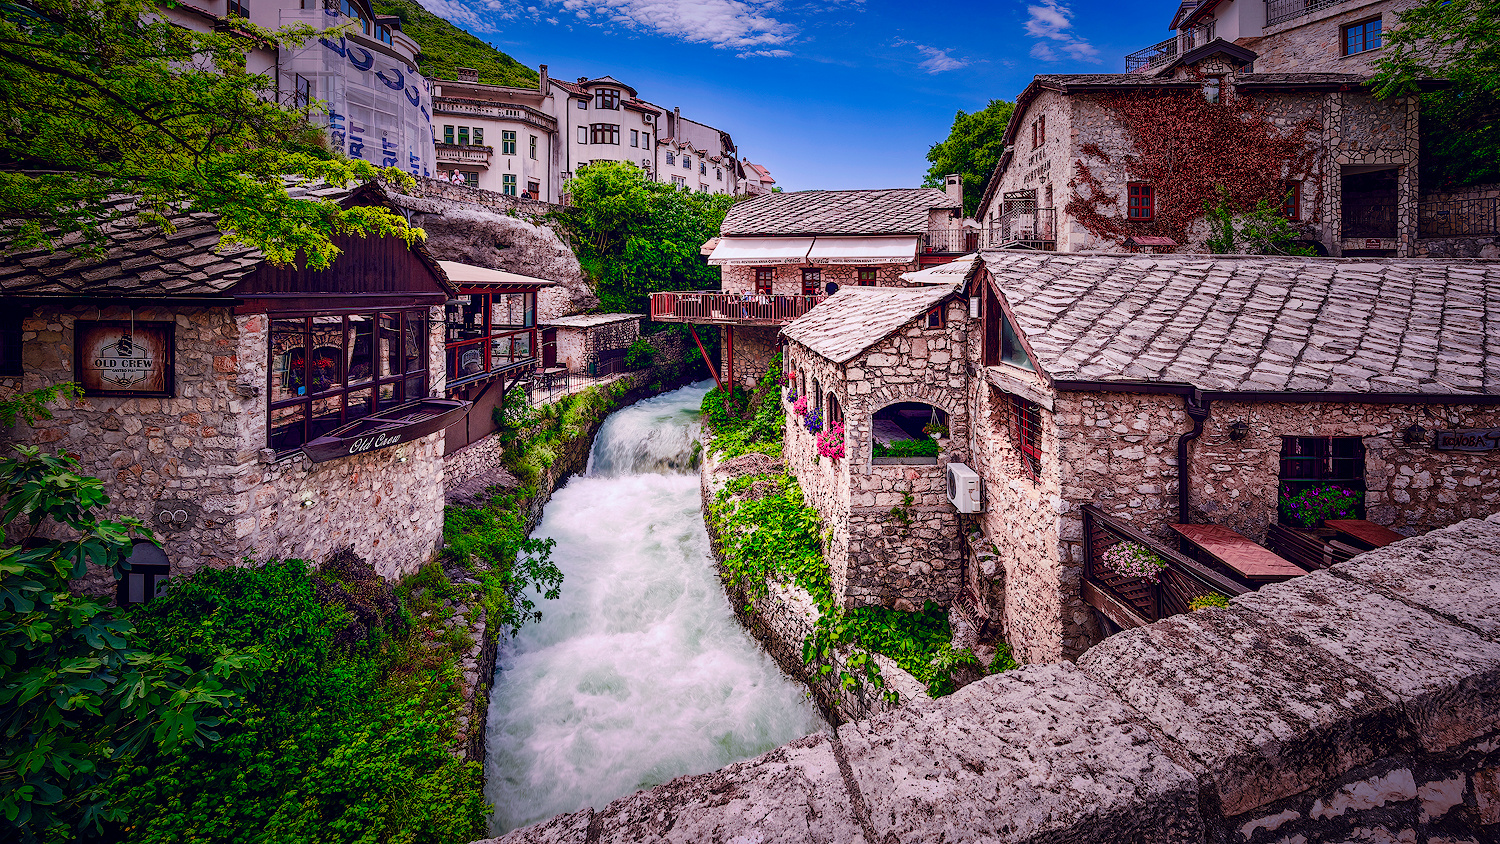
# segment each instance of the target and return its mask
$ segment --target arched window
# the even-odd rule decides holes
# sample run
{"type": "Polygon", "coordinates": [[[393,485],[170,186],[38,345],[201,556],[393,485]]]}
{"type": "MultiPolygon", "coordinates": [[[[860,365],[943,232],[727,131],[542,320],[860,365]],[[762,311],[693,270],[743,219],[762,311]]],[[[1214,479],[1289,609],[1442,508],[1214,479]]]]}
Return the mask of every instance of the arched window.
{"type": "Polygon", "coordinates": [[[827,393],[825,406],[827,409],[826,421],[826,426],[830,428],[835,425],[842,425],[844,420],[841,407],[835,394],[831,391],[827,393]]]}
{"type": "Polygon", "coordinates": [[[128,570],[117,584],[117,603],[121,606],[146,602],[165,593],[170,573],[170,562],[161,548],[149,540],[135,540],[130,554],[127,558],[128,570]]]}
{"type": "Polygon", "coordinates": [[[822,411],[822,397],[820,387],[818,380],[814,378],[811,383],[811,389],[809,395],[811,405],[810,410],[822,411]]]}

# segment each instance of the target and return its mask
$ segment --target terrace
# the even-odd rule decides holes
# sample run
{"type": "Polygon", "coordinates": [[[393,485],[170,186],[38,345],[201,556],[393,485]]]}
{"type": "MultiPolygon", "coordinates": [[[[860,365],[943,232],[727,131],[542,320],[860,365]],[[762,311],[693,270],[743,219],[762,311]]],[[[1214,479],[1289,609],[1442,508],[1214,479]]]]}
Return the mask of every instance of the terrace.
{"type": "Polygon", "coordinates": [[[699,324],[781,326],[799,318],[825,299],[823,295],[728,293],[716,291],[690,291],[686,292],[660,292],[651,294],[651,318],[657,321],[699,324]]]}
{"type": "Polygon", "coordinates": [[[1180,56],[1215,39],[1216,22],[1211,19],[1197,25],[1180,30],[1177,35],[1151,46],[1125,56],[1125,73],[1144,73],[1168,64],[1180,56]]]}
{"type": "Polygon", "coordinates": [[[1056,239],[1056,208],[1028,208],[1024,207],[1008,211],[996,218],[984,234],[984,248],[994,249],[1020,245],[1049,251],[1054,247],[1056,239]]]}

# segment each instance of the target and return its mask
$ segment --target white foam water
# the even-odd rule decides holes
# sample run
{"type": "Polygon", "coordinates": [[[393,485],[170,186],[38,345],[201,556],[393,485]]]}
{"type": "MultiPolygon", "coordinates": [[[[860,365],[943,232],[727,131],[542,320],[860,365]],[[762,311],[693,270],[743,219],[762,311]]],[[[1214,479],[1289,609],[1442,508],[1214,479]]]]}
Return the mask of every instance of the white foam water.
{"type": "Polygon", "coordinates": [[[573,479],[554,495],[534,536],[557,540],[551,556],[565,575],[560,600],[539,602],[545,615],[502,646],[488,717],[486,793],[495,808],[491,828],[496,835],[561,813],[602,806],[616,798],[684,774],[709,771],[760,754],[825,725],[801,686],[789,680],[739,625],[717,579],[702,518],[698,477],[692,469],[698,432],[697,410],[708,387],[707,381],[626,407],[607,418],[595,440],[587,474],[573,479]]]}

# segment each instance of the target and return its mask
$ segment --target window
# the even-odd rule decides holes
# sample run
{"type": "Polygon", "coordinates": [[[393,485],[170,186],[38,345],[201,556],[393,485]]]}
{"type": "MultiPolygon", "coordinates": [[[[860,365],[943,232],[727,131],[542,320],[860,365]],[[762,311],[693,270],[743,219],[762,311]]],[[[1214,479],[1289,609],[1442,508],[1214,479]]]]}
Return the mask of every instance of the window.
{"type": "Polygon", "coordinates": [[[375,29],[375,34],[377,39],[386,44],[393,44],[393,41],[390,28],[384,25],[377,25],[375,29]]]}
{"type": "Polygon", "coordinates": [[[671,165],[675,163],[674,154],[669,151],[665,155],[666,164],[671,165]]]}
{"type": "Polygon", "coordinates": [[[1041,444],[1042,420],[1040,407],[1016,396],[1008,396],[1011,420],[1011,431],[1024,470],[1034,481],[1040,473],[1042,450],[1041,444]]]}
{"type": "Polygon", "coordinates": [[[228,15],[236,15],[248,19],[249,17],[247,0],[228,0],[228,15]]]}
{"type": "Polygon", "coordinates": [[[631,146],[638,148],[639,146],[639,130],[631,130],[630,134],[631,136],[631,146]]]}
{"type": "Polygon", "coordinates": [[[577,103],[577,108],[581,110],[586,110],[588,103],[586,99],[580,99],[576,101],[577,103]]]}
{"type": "Polygon", "coordinates": [[[532,134],[529,138],[529,156],[532,160],[536,160],[538,157],[538,137],[532,134]]]}
{"type": "Polygon", "coordinates": [[[340,10],[344,15],[353,19],[360,23],[362,32],[368,32],[368,23],[364,15],[359,6],[350,0],[343,0],[340,4],[340,10]]]}
{"type": "Polygon", "coordinates": [[[478,187],[478,171],[458,171],[462,177],[466,186],[476,188],[478,187]]]}
{"type": "Polygon", "coordinates": [[[686,187],[686,182],[684,177],[676,175],[672,175],[672,182],[675,186],[686,187]]]}
{"type": "Polygon", "coordinates": [[[708,193],[709,189],[706,184],[700,184],[698,187],[698,191],[701,193],[708,193]]]}
{"type": "Polygon", "coordinates": [[[1128,191],[1127,217],[1131,220],[1154,220],[1154,189],[1152,185],[1141,183],[1129,183],[1128,191]]]}
{"type": "Polygon", "coordinates": [[[1001,313],[998,318],[1001,324],[1000,349],[1000,358],[1001,362],[1024,369],[1030,370],[1035,369],[1009,320],[1001,313]]]}
{"type": "Polygon", "coordinates": [[[700,160],[699,171],[701,176],[707,174],[706,164],[700,160]]]}
{"type": "Polygon", "coordinates": [[[717,181],[723,181],[722,174],[722,170],[719,168],[715,168],[715,176],[717,181]]]}
{"type": "Polygon", "coordinates": [[[616,124],[609,124],[599,123],[590,125],[590,143],[599,144],[620,144],[620,127],[616,124]]]}
{"type": "MultiPolygon", "coordinates": [[[[516,154],[517,148],[517,136],[515,131],[502,131],[502,148],[501,153],[505,155],[512,155],[516,154]]],[[[476,143],[480,143],[477,133],[481,130],[476,129],[476,143]]]]}
{"type": "Polygon", "coordinates": [[[757,267],[755,270],[755,289],[758,294],[764,294],[768,295],[772,293],[774,278],[774,268],[770,267],[757,267]]]}
{"type": "Polygon", "coordinates": [[[1219,103],[1221,96],[1222,82],[1222,78],[1218,77],[1207,77],[1203,82],[1203,94],[1207,102],[1212,103],[1219,103]]]}
{"type": "Polygon", "coordinates": [[[587,144],[589,141],[589,128],[586,126],[579,126],[577,129],[577,141],[581,144],[587,144]]]}
{"type": "Polygon", "coordinates": [[[528,181],[527,186],[527,190],[533,199],[541,199],[540,181],[528,181]]]}
{"type": "Polygon", "coordinates": [[[1045,114],[1039,116],[1032,126],[1032,148],[1035,149],[1045,144],[1045,114]]]}
{"type": "Polygon", "coordinates": [[[1379,49],[1382,44],[1381,18],[1376,18],[1360,22],[1343,27],[1342,32],[1343,55],[1348,56],[1379,49]]]}
{"type": "Polygon", "coordinates": [[[649,132],[642,132],[642,142],[641,146],[645,148],[649,148],[651,144],[651,136],[649,132]]]}
{"type": "Polygon", "coordinates": [[[513,174],[504,174],[502,178],[502,192],[506,195],[513,196],[517,196],[517,177],[513,174]]]}
{"type": "Polygon", "coordinates": [[[457,129],[457,143],[460,145],[468,145],[470,142],[470,129],[466,126],[459,126],[457,129]]]}
{"type": "Polygon", "coordinates": [[[1283,192],[1282,209],[1283,216],[1290,221],[1300,221],[1300,211],[1301,199],[1300,195],[1301,181],[1291,180],[1282,183],[1283,192]]]}
{"type": "Polygon", "coordinates": [[[0,375],[20,375],[24,372],[22,364],[22,326],[23,314],[28,309],[18,306],[10,306],[0,312],[0,375]]]}
{"type": "Polygon", "coordinates": [[[455,144],[455,127],[451,125],[445,125],[443,128],[444,143],[449,144],[455,144]]]}
{"type": "MultiPolygon", "coordinates": [[[[484,131],[482,127],[474,127],[472,131],[473,132],[472,143],[476,145],[483,145],[484,131]]],[[[512,153],[514,144],[512,142],[512,153]]]]}
{"type": "Polygon", "coordinates": [[[858,286],[876,286],[877,282],[877,270],[874,268],[859,268],[857,271],[857,280],[858,286]]]}
{"type": "Polygon", "coordinates": [[[816,296],[822,294],[822,281],[820,268],[802,268],[802,295],[809,296],[816,296]]]}
{"type": "Polygon", "coordinates": [[[595,93],[595,108],[617,110],[620,108],[620,95],[621,93],[619,89],[598,89],[595,93]]]}
{"type": "MultiPolygon", "coordinates": [[[[1365,489],[1364,464],[1365,451],[1360,437],[1289,437],[1283,437],[1280,461],[1280,492],[1282,499],[1306,490],[1334,486],[1362,493],[1365,489]]],[[[1363,518],[1363,496],[1356,508],[1356,518],[1363,518]]],[[[1287,513],[1281,512],[1282,523],[1295,524],[1287,513]]]]}
{"type": "Polygon", "coordinates": [[[295,75],[295,84],[296,88],[295,97],[295,107],[301,109],[309,107],[312,103],[315,95],[315,91],[313,82],[307,78],[300,75],[295,75]]]}
{"type": "Polygon", "coordinates": [[[117,584],[117,604],[121,606],[145,603],[166,593],[170,576],[170,562],[162,549],[150,540],[134,540],[132,549],[126,560],[127,570],[117,584]]]}
{"type": "Polygon", "coordinates": [[[684,169],[691,170],[691,156],[687,155],[682,155],[682,164],[684,169]]]}
{"type": "Polygon", "coordinates": [[[371,413],[428,396],[428,315],[424,309],[418,310],[327,316],[276,317],[271,320],[269,337],[268,446],[279,454],[290,453],[306,442],[371,413]]]}
{"type": "Polygon", "coordinates": [[[468,291],[445,305],[446,349],[446,371],[449,386],[475,381],[485,376],[504,372],[532,362],[534,358],[533,342],[536,319],[536,293],[499,293],[468,291]]]}
{"type": "Polygon", "coordinates": [[[944,306],[939,306],[926,313],[924,323],[926,328],[933,329],[942,329],[945,325],[945,310],[944,306]]]}

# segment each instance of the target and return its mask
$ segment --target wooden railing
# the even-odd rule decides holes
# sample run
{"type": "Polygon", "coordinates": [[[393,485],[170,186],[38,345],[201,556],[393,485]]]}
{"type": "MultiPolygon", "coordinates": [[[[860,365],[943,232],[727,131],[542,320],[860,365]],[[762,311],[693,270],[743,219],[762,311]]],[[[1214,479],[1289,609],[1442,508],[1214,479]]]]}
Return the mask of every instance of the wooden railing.
{"type": "Polygon", "coordinates": [[[965,254],[978,251],[980,238],[980,231],[976,229],[940,229],[928,231],[922,238],[922,254],[965,254]]]}
{"type": "Polygon", "coordinates": [[[1135,627],[1188,611],[1193,598],[1214,593],[1232,597],[1246,593],[1249,588],[1185,556],[1127,524],[1114,520],[1092,504],[1083,508],[1084,530],[1084,574],[1082,582],[1082,598],[1124,629],[1135,627]],[[1102,565],[1102,557],[1109,548],[1119,542],[1132,542],[1144,546],[1166,562],[1167,566],[1156,579],[1124,577],[1102,565]]]}
{"type": "Polygon", "coordinates": [[[819,295],[727,293],[710,291],[692,292],[661,292],[651,294],[651,319],[660,321],[694,323],[781,325],[801,317],[827,297],[819,295]]]}
{"type": "Polygon", "coordinates": [[[1001,248],[1012,243],[1050,243],[1056,241],[1056,208],[1021,208],[1005,212],[992,223],[986,233],[985,244],[987,248],[1001,248]]]}

